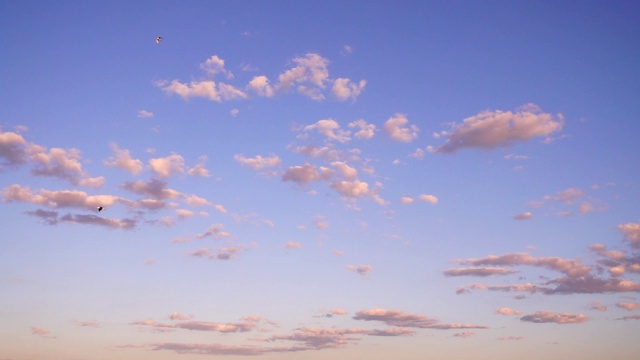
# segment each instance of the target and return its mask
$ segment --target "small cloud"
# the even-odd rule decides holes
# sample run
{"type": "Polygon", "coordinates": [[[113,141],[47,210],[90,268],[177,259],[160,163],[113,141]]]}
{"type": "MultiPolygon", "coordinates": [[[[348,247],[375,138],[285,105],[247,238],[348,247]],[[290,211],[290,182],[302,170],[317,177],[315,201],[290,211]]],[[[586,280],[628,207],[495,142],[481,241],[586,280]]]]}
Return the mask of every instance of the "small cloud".
{"type": "Polygon", "coordinates": [[[419,200],[433,204],[437,204],[439,200],[436,196],[428,194],[423,194],[419,195],[419,200]]]}
{"type": "Polygon", "coordinates": [[[240,111],[236,108],[234,108],[230,110],[230,114],[232,117],[236,117],[239,113],[240,111]]]}
{"type": "Polygon", "coordinates": [[[137,117],[142,118],[152,118],[154,115],[154,113],[146,110],[139,110],[137,114],[137,117]]]}
{"type": "Polygon", "coordinates": [[[505,315],[506,316],[519,315],[523,314],[520,311],[516,310],[506,307],[501,307],[503,308],[498,308],[495,312],[495,314],[505,315]]]}
{"type": "Polygon", "coordinates": [[[462,332],[453,334],[453,337],[465,338],[473,336],[475,333],[471,331],[464,331],[466,332],[462,332]]]}
{"type": "Polygon", "coordinates": [[[156,264],[159,261],[156,259],[148,259],[144,261],[144,265],[149,266],[156,264]]]}
{"type": "Polygon", "coordinates": [[[192,316],[194,315],[188,315],[182,314],[178,312],[174,312],[169,315],[169,319],[172,320],[188,320],[194,317],[192,316]]]}
{"type": "Polygon", "coordinates": [[[331,252],[335,255],[340,256],[344,255],[344,251],[343,250],[339,250],[335,249],[331,252]]]}
{"type": "Polygon", "coordinates": [[[532,218],[532,213],[530,212],[525,212],[517,214],[512,218],[515,220],[528,220],[532,218]]]}
{"type": "Polygon", "coordinates": [[[404,196],[400,198],[402,199],[401,200],[402,204],[410,204],[414,202],[414,199],[408,196],[404,196]]]}
{"type": "Polygon", "coordinates": [[[362,265],[357,267],[353,265],[348,265],[346,268],[351,271],[357,272],[359,274],[363,276],[369,275],[367,274],[372,271],[373,267],[369,265],[362,265]]]}
{"type": "Polygon", "coordinates": [[[252,158],[248,158],[241,154],[234,155],[234,160],[255,170],[259,170],[264,169],[270,167],[275,167],[281,165],[281,160],[278,156],[274,155],[268,157],[264,157],[260,155],[258,155],[252,158]]]}
{"type": "Polygon", "coordinates": [[[285,245],[285,248],[290,249],[298,249],[302,248],[302,247],[301,243],[292,241],[288,241],[285,245]]]}

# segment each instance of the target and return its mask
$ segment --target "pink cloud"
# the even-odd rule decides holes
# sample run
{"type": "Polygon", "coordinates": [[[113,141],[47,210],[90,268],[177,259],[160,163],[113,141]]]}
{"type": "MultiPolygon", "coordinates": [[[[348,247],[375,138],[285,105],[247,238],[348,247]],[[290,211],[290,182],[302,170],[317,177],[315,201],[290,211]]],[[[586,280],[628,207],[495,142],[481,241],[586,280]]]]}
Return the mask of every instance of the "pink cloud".
{"type": "Polygon", "coordinates": [[[503,268],[493,267],[474,267],[472,268],[455,268],[442,271],[445,276],[475,276],[484,277],[496,275],[507,275],[519,272],[516,270],[512,270],[503,268]]]}
{"type": "Polygon", "coordinates": [[[507,316],[517,315],[521,315],[521,311],[516,310],[506,307],[501,307],[503,308],[499,308],[494,312],[497,314],[499,314],[507,316]]]}
{"type": "Polygon", "coordinates": [[[461,263],[477,266],[488,265],[508,266],[521,265],[537,266],[546,268],[564,273],[568,276],[573,277],[579,277],[586,276],[592,270],[591,266],[581,264],[579,260],[571,259],[565,259],[557,257],[546,257],[536,258],[526,253],[511,253],[498,256],[492,255],[480,259],[473,258],[461,260],[461,263]]]}
{"type": "Polygon", "coordinates": [[[172,320],[188,320],[194,317],[192,316],[194,315],[188,315],[182,314],[178,312],[174,312],[169,315],[169,319],[172,320]]]}
{"type": "Polygon", "coordinates": [[[271,167],[276,167],[281,164],[281,160],[278,156],[274,155],[268,157],[264,157],[260,155],[256,155],[255,157],[251,158],[246,157],[241,154],[234,155],[234,160],[255,170],[260,170],[271,167]]]}
{"type": "Polygon", "coordinates": [[[626,224],[618,225],[618,229],[622,232],[624,236],[623,240],[629,243],[632,248],[636,249],[640,249],[640,223],[628,223],[626,224]]]}
{"type": "Polygon", "coordinates": [[[620,302],[616,303],[617,308],[618,307],[623,308],[629,311],[636,310],[640,310],[640,303],[624,302],[620,302]]]}
{"type": "Polygon", "coordinates": [[[133,175],[139,174],[143,169],[143,165],[142,161],[132,158],[129,150],[124,149],[120,149],[117,144],[111,143],[110,147],[115,154],[104,161],[104,165],[112,167],[116,167],[127,171],[133,175]]]}
{"type": "Polygon", "coordinates": [[[409,121],[406,115],[398,113],[388,119],[385,123],[383,129],[388,136],[392,139],[396,141],[408,143],[414,141],[418,136],[419,130],[416,125],[408,125],[409,121]]]}
{"type": "Polygon", "coordinates": [[[561,313],[556,313],[548,311],[538,311],[533,314],[526,315],[520,318],[521,321],[537,323],[548,323],[565,324],[580,323],[588,321],[590,319],[586,316],[581,314],[561,313]]]}
{"type": "Polygon", "coordinates": [[[298,242],[289,241],[285,244],[285,248],[290,249],[298,249],[302,248],[302,245],[298,242]]]}
{"type": "Polygon", "coordinates": [[[313,181],[319,181],[328,180],[334,175],[334,171],[330,169],[324,167],[316,168],[313,164],[306,163],[301,166],[292,166],[287,169],[282,177],[282,181],[292,181],[297,183],[300,185],[305,185],[313,181]]]}
{"type": "Polygon", "coordinates": [[[436,153],[452,153],[465,148],[480,148],[489,149],[507,145],[517,141],[525,141],[537,137],[547,136],[562,129],[563,125],[563,116],[559,113],[555,118],[552,114],[545,113],[537,106],[533,104],[527,104],[514,112],[497,110],[493,111],[488,110],[465,119],[460,123],[454,123],[451,129],[438,134],[446,139],[446,143],[433,150],[436,153]]]}
{"type": "Polygon", "coordinates": [[[513,218],[513,219],[518,220],[528,220],[532,218],[532,213],[530,212],[524,212],[522,213],[516,214],[513,218]]]}
{"type": "Polygon", "coordinates": [[[400,327],[418,328],[439,329],[485,329],[489,327],[483,325],[463,324],[445,324],[439,323],[436,319],[417,314],[412,314],[397,310],[390,310],[379,308],[374,308],[356,312],[355,316],[352,318],[356,320],[373,321],[379,321],[384,323],[389,326],[400,327]]]}
{"type": "Polygon", "coordinates": [[[466,331],[464,332],[456,333],[451,336],[455,337],[464,338],[470,337],[476,334],[472,331],[466,331]]]}
{"type": "Polygon", "coordinates": [[[368,275],[373,269],[373,267],[369,265],[362,265],[355,267],[357,266],[352,265],[348,265],[347,268],[348,270],[356,272],[361,275],[364,276],[368,275]]]}
{"type": "Polygon", "coordinates": [[[154,158],[149,160],[149,165],[152,170],[157,174],[165,178],[175,174],[182,173],[184,172],[184,158],[180,155],[174,153],[166,157],[162,158],[154,158]]]}

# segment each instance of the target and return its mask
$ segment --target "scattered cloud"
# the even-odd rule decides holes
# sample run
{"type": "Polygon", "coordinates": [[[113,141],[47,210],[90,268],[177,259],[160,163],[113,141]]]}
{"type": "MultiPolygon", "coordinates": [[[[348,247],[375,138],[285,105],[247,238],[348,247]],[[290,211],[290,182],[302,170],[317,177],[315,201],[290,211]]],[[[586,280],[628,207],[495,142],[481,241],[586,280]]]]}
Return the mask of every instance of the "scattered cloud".
{"type": "Polygon", "coordinates": [[[636,302],[637,303],[625,302],[620,302],[616,303],[616,306],[620,308],[623,308],[629,311],[636,310],[640,310],[640,303],[636,302]]]}
{"type": "Polygon", "coordinates": [[[184,158],[180,155],[174,153],[164,158],[154,158],[149,160],[149,165],[152,170],[157,174],[165,178],[175,174],[183,173],[185,164],[184,163],[184,158]]]}
{"type": "Polygon", "coordinates": [[[232,73],[225,68],[225,61],[217,56],[218,55],[213,55],[204,62],[205,63],[200,64],[200,68],[206,73],[214,77],[217,74],[222,74],[226,76],[226,77],[230,79],[234,77],[232,73]]]}
{"type": "Polygon", "coordinates": [[[353,129],[355,128],[359,129],[354,135],[355,138],[360,139],[371,139],[375,135],[376,129],[376,125],[368,123],[363,119],[359,119],[349,123],[348,127],[353,129]]]}
{"type": "Polygon", "coordinates": [[[516,310],[506,307],[501,307],[503,308],[498,308],[495,312],[495,314],[506,315],[504,316],[520,315],[522,314],[521,311],[516,310]]]}
{"type": "Polygon", "coordinates": [[[439,200],[436,196],[428,194],[420,194],[418,198],[420,201],[427,202],[433,204],[437,204],[439,200]]]}
{"type": "Polygon", "coordinates": [[[517,214],[512,218],[515,220],[528,220],[532,218],[532,213],[530,212],[525,212],[517,214]]]}
{"type": "Polygon", "coordinates": [[[246,165],[255,170],[261,170],[270,167],[276,167],[281,164],[281,160],[278,156],[274,155],[268,157],[264,157],[260,155],[256,155],[255,157],[251,158],[246,157],[241,154],[234,155],[234,159],[242,165],[246,165]]]}
{"type": "Polygon", "coordinates": [[[640,249],[640,223],[625,223],[627,224],[618,225],[617,229],[622,232],[624,236],[623,240],[629,243],[632,248],[636,249],[640,249]]]}
{"type": "Polygon", "coordinates": [[[282,181],[292,181],[302,186],[307,184],[313,181],[319,181],[328,180],[334,175],[334,171],[330,169],[325,167],[321,167],[317,168],[313,165],[306,162],[303,166],[292,166],[288,168],[285,172],[282,177],[282,181]]]}
{"type": "Polygon", "coordinates": [[[306,95],[315,100],[321,100],[325,98],[321,91],[325,87],[329,77],[328,67],[329,61],[318,54],[314,53],[307,53],[304,57],[293,57],[292,61],[296,66],[279,75],[275,89],[287,92],[291,90],[295,85],[298,85],[296,89],[299,93],[306,95]]]}
{"type": "Polygon", "coordinates": [[[298,242],[290,241],[289,241],[285,244],[285,248],[290,249],[298,249],[302,248],[302,244],[298,242]]]}
{"type": "Polygon", "coordinates": [[[338,122],[333,119],[322,119],[313,124],[305,126],[302,130],[305,132],[308,132],[314,130],[323,135],[329,140],[334,140],[343,143],[350,141],[349,134],[351,133],[347,130],[342,130],[338,122]]]}
{"type": "Polygon", "coordinates": [[[436,319],[417,314],[412,314],[397,310],[391,310],[379,308],[370,309],[359,311],[352,318],[356,320],[371,321],[379,321],[384,323],[389,326],[405,328],[407,327],[412,328],[438,329],[442,330],[451,329],[485,329],[489,327],[483,325],[463,324],[446,324],[440,323],[436,319]]]}

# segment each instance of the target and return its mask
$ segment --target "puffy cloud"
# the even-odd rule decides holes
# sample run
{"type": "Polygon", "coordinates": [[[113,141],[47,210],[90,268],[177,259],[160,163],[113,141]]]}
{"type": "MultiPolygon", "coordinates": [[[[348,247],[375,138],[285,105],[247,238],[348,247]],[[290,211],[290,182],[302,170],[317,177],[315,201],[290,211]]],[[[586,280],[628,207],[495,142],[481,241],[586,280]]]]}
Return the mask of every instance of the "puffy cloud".
{"type": "Polygon", "coordinates": [[[265,76],[256,76],[248,83],[247,88],[255,92],[258,96],[267,97],[273,97],[275,93],[272,87],[269,82],[269,79],[265,76]]]}
{"type": "Polygon", "coordinates": [[[422,194],[418,197],[420,201],[422,201],[427,202],[433,204],[437,204],[439,200],[436,196],[428,194],[422,194]]]}
{"type": "Polygon", "coordinates": [[[247,99],[247,94],[232,85],[220,82],[218,85],[219,94],[223,100],[247,99]]]}
{"type": "Polygon", "coordinates": [[[185,209],[175,209],[176,213],[180,219],[185,219],[194,215],[196,214],[192,211],[185,209]]]}
{"type": "Polygon", "coordinates": [[[517,315],[521,315],[521,312],[517,310],[512,309],[507,307],[501,307],[503,308],[499,308],[494,312],[497,314],[505,315],[506,316],[517,315]]]}
{"type": "Polygon", "coordinates": [[[4,200],[8,202],[15,202],[13,201],[32,203],[49,207],[58,208],[62,208],[71,207],[88,209],[93,211],[99,206],[108,207],[120,201],[126,201],[120,197],[109,195],[88,195],[85,191],[69,190],[51,191],[43,189],[34,194],[29,187],[23,187],[17,184],[9,186],[2,190],[1,194],[4,200]]]}
{"type": "Polygon", "coordinates": [[[104,182],[104,178],[89,178],[83,170],[80,162],[81,158],[80,151],[76,149],[71,149],[67,150],[59,148],[51,148],[48,153],[44,150],[36,152],[31,156],[36,165],[31,172],[37,176],[46,176],[55,177],[66,180],[75,185],[84,185],[94,187],[98,187],[102,186],[104,182]]]}
{"type": "Polygon", "coordinates": [[[133,175],[137,175],[141,172],[143,168],[143,164],[140,160],[131,158],[130,151],[125,149],[120,149],[117,144],[111,143],[110,147],[115,154],[104,161],[105,166],[116,167],[125,170],[129,172],[133,175]]]}
{"type": "Polygon", "coordinates": [[[586,316],[581,314],[561,313],[556,313],[548,311],[538,311],[533,314],[526,315],[520,318],[521,321],[537,323],[548,323],[565,324],[580,323],[588,321],[590,319],[586,316]]]}
{"type": "Polygon", "coordinates": [[[218,55],[214,55],[204,62],[205,63],[200,64],[200,68],[208,74],[213,76],[219,73],[226,75],[229,78],[233,78],[233,74],[225,68],[225,61],[217,56],[218,55]]]}
{"type": "Polygon", "coordinates": [[[503,268],[491,267],[474,267],[472,268],[455,268],[442,271],[445,276],[475,276],[484,277],[496,275],[507,275],[519,272],[516,270],[512,270],[503,268]]]}
{"type": "Polygon", "coordinates": [[[324,99],[324,95],[322,95],[320,91],[325,88],[325,84],[328,80],[329,75],[328,70],[328,60],[315,53],[308,53],[303,57],[295,57],[292,61],[296,66],[279,75],[278,82],[275,86],[276,90],[280,90],[289,91],[296,84],[300,84],[297,88],[298,92],[306,95],[315,100],[320,100],[324,99]]]}
{"type": "Polygon", "coordinates": [[[384,205],[385,201],[378,195],[379,189],[370,189],[368,183],[356,179],[352,181],[340,180],[334,182],[330,186],[344,198],[356,199],[360,197],[366,196],[370,197],[380,205],[384,205]]]}
{"type": "Polygon", "coordinates": [[[184,172],[184,158],[180,155],[174,153],[166,157],[162,158],[154,158],[149,160],[149,165],[154,172],[163,177],[168,177],[172,175],[184,172]]]}
{"type": "Polygon", "coordinates": [[[383,130],[394,140],[407,143],[411,142],[418,137],[418,133],[419,131],[418,127],[414,125],[408,126],[409,121],[405,114],[398,113],[388,119],[383,126],[383,130]]]}
{"type": "Polygon", "coordinates": [[[353,100],[357,99],[357,98],[364,89],[366,85],[366,80],[360,80],[357,84],[352,82],[347,78],[339,78],[335,80],[332,90],[337,99],[341,101],[353,100]]]}
{"type": "Polygon", "coordinates": [[[311,145],[303,146],[299,146],[292,149],[293,153],[300,153],[305,156],[315,158],[319,158],[323,159],[327,161],[335,161],[340,160],[343,156],[341,152],[333,148],[331,142],[326,146],[318,147],[311,145]]]}
{"type": "Polygon", "coordinates": [[[207,161],[207,157],[206,156],[202,156],[201,158],[200,156],[200,163],[199,163],[187,171],[187,175],[188,174],[192,176],[209,177],[210,175],[209,171],[205,168],[205,162],[207,161]]]}
{"type": "Polygon", "coordinates": [[[371,139],[375,135],[376,127],[374,124],[368,124],[364,119],[359,119],[352,122],[347,126],[350,128],[356,128],[360,129],[353,135],[359,139],[371,139]]]}
{"type": "Polygon", "coordinates": [[[350,140],[349,136],[350,132],[346,130],[342,130],[339,125],[335,120],[331,119],[322,119],[313,124],[305,126],[303,129],[304,132],[315,130],[326,137],[330,140],[335,140],[342,143],[347,142],[350,140]]]}
{"type": "Polygon", "coordinates": [[[622,232],[624,236],[624,241],[628,242],[632,248],[636,249],[640,249],[640,223],[627,223],[616,226],[622,232]]]}
{"type": "Polygon", "coordinates": [[[542,112],[540,108],[533,104],[527,104],[514,112],[498,110],[494,111],[488,110],[465,119],[459,124],[454,123],[449,131],[439,133],[446,138],[446,143],[432,151],[436,153],[453,153],[464,148],[483,148],[488,149],[506,145],[516,141],[524,141],[536,137],[547,136],[562,129],[563,125],[563,117],[560,113],[555,117],[550,114],[542,112]]]}
{"type": "Polygon", "coordinates": [[[635,310],[640,310],[640,303],[623,302],[620,302],[616,303],[617,308],[618,307],[623,308],[630,311],[635,310]]]}
{"type": "Polygon", "coordinates": [[[0,170],[2,170],[2,165],[16,166],[27,162],[29,158],[30,150],[33,149],[32,145],[28,144],[22,135],[14,132],[5,132],[0,129],[0,159],[5,159],[0,165],[0,170]]]}
{"type": "Polygon", "coordinates": [[[292,166],[287,169],[282,177],[282,181],[292,181],[297,183],[300,185],[305,185],[312,181],[316,181],[329,180],[333,176],[334,172],[330,169],[321,166],[318,170],[313,164],[306,163],[301,166],[292,166]]]}
{"type": "Polygon", "coordinates": [[[352,180],[357,178],[358,173],[356,169],[350,166],[343,162],[337,161],[336,162],[332,162],[331,165],[336,168],[341,175],[345,178],[349,180],[352,180]]]}
{"type": "Polygon", "coordinates": [[[528,220],[532,218],[532,213],[530,212],[524,212],[522,213],[516,214],[513,218],[513,219],[518,220],[528,220]]]}
{"type": "Polygon", "coordinates": [[[439,329],[443,330],[450,329],[485,329],[489,327],[488,326],[468,324],[445,324],[439,323],[436,319],[417,314],[412,314],[397,310],[391,310],[379,308],[373,308],[356,312],[356,313],[353,319],[367,321],[379,321],[384,323],[389,326],[401,327],[439,329]]]}
{"type": "Polygon", "coordinates": [[[248,158],[241,154],[237,154],[233,156],[235,160],[240,163],[248,166],[255,170],[260,170],[269,167],[275,167],[281,165],[281,160],[278,156],[274,155],[267,157],[262,157],[260,154],[252,158],[248,158]]]}
{"type": "Polygon", "coordinates": [[[152,112],[145,110],[139,110],[137,116],[140,118],[151,118],[154,116],[153,112],[152,112]]]}

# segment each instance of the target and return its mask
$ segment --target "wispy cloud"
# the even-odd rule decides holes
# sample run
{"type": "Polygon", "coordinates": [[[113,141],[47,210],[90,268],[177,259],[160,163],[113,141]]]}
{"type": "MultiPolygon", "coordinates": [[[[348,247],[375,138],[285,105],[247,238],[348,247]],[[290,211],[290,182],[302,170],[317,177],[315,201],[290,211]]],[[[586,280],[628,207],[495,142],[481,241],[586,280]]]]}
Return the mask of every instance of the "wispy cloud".
{"type": "Polygon", "coordinates": [[[520,318],[520,320],[525,322],[540,323],[548,323],[565,324],[582,323],[587,321],[590,319],[586,316],[581,314],[563,313],[558,313],[547,311],[538,311],[533,314],[526,315],[520,318]]]}

